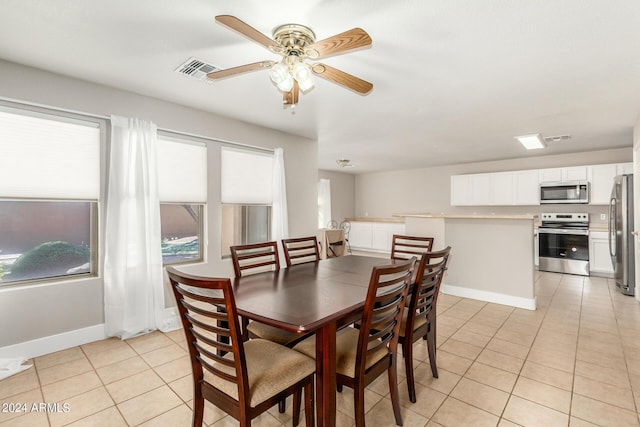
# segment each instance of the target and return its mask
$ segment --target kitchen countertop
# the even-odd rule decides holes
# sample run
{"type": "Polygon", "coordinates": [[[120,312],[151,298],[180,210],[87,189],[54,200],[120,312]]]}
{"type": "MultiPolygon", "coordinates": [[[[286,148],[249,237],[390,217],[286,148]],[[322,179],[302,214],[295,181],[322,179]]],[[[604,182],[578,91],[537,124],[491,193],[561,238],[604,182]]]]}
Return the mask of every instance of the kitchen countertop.
{"type": "Polygon", "coordinates": [[[532,214],[521,214],[515,215],[511,214],[507,215],[503,214],[454,214],[442,213],[438,214],[432,213],[411,213],[409,214],[393,214],[393,216],[409,218],[434,218],[457,219],[504,219],[527,220],[534,220],[538,218],[538,215],[532,214]]]}
{"type": "Polygon", "coordinates": [[[404,219],[400,218],[376,218],[363,217],[359,218],[346,218],[346,221],[353,222],[372,222],[393,223],[397,223],[401,224],[404,223],[404,219]]]}

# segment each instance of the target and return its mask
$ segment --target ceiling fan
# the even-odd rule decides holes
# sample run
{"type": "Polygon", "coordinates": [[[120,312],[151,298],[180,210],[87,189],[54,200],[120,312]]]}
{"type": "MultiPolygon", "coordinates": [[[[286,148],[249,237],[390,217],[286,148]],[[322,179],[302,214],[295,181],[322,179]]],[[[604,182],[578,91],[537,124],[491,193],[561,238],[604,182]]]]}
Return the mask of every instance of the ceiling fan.
{"type": "Polygon", "coordinates": [[[306,59],[316,60],[371,45],[371,38],[363,29],[355,28],[316,42],[314,32],[308,27],[297,24],[287,24],[276,27],[273,31],[273,40],[234,16],[228,15],[219,15],[214,18],[219,23],[235,31],[284,58],[280,61],[262,61],[208,73],[206,78],[215,80],[264,69],[271,69],[270,78],[283,94],[283,105],[294,106],[298,103],[299,91],[306,92],[314,87],[313,75],[320,77],[364,95],[370,92],[373,87],[371,83],[352,75],[322,63],[307,64],[306,59]]]}

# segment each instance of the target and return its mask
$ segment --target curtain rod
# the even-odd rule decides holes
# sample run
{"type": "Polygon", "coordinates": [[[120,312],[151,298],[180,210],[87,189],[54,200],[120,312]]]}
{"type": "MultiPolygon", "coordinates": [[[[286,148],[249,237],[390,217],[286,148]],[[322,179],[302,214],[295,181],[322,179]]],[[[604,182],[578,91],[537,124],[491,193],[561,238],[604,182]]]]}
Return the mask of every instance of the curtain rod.
{"type": "MultiPolygon", "coordinates": [[[[72,114],[95,119],[110,120],[110,116],[91,113],[57,107],[10,98],[0,96],[0,101],[3,101],[7,103],[16,104],[23,106],[34,107],[49,110],[54,113],[56,112],[72,114]]],[[[267,148],[258,146],[230,141],[197,134],[158,127],[158,131],[176,135],[202,139],[208,141],[234,146],[249,148],[255,150],[273,153],[274,149],[267,148]]]]}

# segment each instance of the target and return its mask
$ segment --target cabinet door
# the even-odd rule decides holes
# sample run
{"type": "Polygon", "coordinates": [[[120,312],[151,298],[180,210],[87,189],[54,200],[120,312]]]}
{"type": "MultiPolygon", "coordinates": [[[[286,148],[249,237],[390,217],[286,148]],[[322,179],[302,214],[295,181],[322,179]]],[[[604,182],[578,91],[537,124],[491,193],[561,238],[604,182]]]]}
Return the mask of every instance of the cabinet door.
{"type": "Polygon", "coordinates": [[[539,183],[548,182],[558,182],[562,181],[562,168],[554,168],[552,169],[543,169],[539,170],[539,183]]]}
{"type": "Polygon", "coordinates": [[[373,224],[372,229],[372,243],[371,248],[377,250],[386,251],[391,252],[391,246],[388,234],[388,228],[386,224],[373,224]]]}
{"type": "Polygon", "coordinates": [[[451,178],[451,206],[460,206],[469,205],[469,175],[452,175],[451,178]]]}
{"type": "Polygon", "coordinates": [[[537,170],[524,170],[515,172],[514,179],[514,204],[519,205],[539,205],[539,175],[537,170]]]}
{"type": "Polygon", "coordinates": [[[591,232],[589,241],[590,255],[590,271],[595,272],[612,274],[614,272],[609,250],[609,244],[607,234],[607,232],[591,232]]]}
{"type": "Polygon", "coordinates": [[[633,174],[633,164],[632,162],[630,163],[626,163],[618,164],[617,167],[617,173],[618,175],[625,174],[633,174]]]}
{"type": "Polygon", "coordinates": [[[590,182],[590,204],[599,205],[608,205],[614,178],[617,173],[617,164],[608,164],[606,165],[595,165],[590,167],[590,173],[591,177],[590,182]]]}
{"type": "Polygon", "coordinates": [[[473,175],[469,175],[469,194],[470,204],[475,206],[488,205],[492,204],[492,200],[491,182],[492,184],[491,174],[475,174],[473,175]]]}
{"type": "Polygon", "coordinates": [[[352,248],[371,248],[372,244],[372,223],[355,222],[351,222],[351,229],[349,235],[349,243],[352,248]]]}
{"type": "Polygon", "coordinates": [[[491,174],[491,183],[492,197],[491,204],[496,205],[514,205],[514,172],[501,172],[491,174]]]}
{"type": "Polygon", "coordinates": [[[568,167],[562,169],[562,181],[584,181],[588,180],[588,168],[585,166],[579,166],[577,167],[568,167]]]}

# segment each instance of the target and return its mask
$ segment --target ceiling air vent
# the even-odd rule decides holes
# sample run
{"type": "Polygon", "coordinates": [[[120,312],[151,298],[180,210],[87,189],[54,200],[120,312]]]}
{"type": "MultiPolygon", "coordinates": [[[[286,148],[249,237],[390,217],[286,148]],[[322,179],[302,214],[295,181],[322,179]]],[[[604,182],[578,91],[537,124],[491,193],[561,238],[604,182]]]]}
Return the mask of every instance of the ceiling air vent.
{"type": "Polygon", "coordinates": [[[556,135],[558,136],[544,137],[544,141],[547,142],[561,142],[566,141],[572,138],[572,136],[570,135],[556,135]]]}
{"type": "Polygon", "coordinates": [[[211,72],[221,70],[221,68],[215,66],[207,63],[199,59],[192,57],[175,69],[175,72],[189,76],[195,78],[199,80],[212,81],[206,78],[207,74],[211,72]]]}

